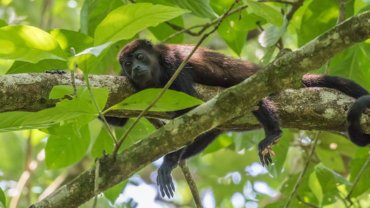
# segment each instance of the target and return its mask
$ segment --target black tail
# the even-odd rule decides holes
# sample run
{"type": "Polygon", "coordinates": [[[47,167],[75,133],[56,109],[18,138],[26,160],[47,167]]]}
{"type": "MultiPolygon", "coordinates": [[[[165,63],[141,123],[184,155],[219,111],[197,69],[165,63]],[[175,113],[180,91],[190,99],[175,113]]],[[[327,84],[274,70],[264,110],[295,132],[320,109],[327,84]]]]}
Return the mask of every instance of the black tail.
{"type": "Polygon", "coordinates": [[[361,115],[366,109],[370,107],[370,95],[368,91],[353,81],[344,78],[332,76],[307,74],[303,76],[302,80],[303,84],[307,87],[325,87],[335,89],[340,91],[347,95],[357,99],[353,105],[350,108],[347,115],[348,127],[348,133],[350,138],[352,142],[360,146],[365,146],[370,144],[370,134],[365,134],[362,130],[360,125],[360,121],[361,115]]]}
{"type": "Polygon", "coordinates": [[[348,128],[348,133],[350,138],[352,142],[360,146],[366,146],[370,144],[370,134],[364,134],[362,130],[360,125],[360,121],[361,115],[367,108],[370,108],[370,95],[365,95],[356,100],[354,104],[351,107],[348,112],[347,119],[349,125],[348,128]]]}

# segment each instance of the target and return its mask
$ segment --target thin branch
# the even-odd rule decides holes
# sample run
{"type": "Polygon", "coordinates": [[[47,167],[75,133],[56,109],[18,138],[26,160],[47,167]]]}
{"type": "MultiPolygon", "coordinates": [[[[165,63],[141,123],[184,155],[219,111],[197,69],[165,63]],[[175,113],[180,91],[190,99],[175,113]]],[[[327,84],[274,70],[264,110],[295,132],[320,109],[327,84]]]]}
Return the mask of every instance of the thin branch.
{"type": "MultiPolygon", "coordinates": [[[[210,27],[218,23],[220,20],[226,18],[222,16],[220,16],[220,17],[208,23],[197,25],[191,26],[191,27],[180,30],[175,33],[172,34],[162,41],[165,42],[166,42],[171,39],[178,35],[184,33],[188,33],[186,34],[192,33],[192,36],[198,36],[202,34],[210,27]],[[197,29],[195,28],[202,28],[197,32],[192,32],[193,29],[197,29]]],[[[229,12],[228,16],[241,11],[248,7],[247,5],[243,5],[245,6],[241,6],[229,12]]]]}
{"type": "Polygon", "coordinates": [[[350,190],[346,198],[350,203],[352,205],[353,203],[351,199],[351,197],[360,179],[365,172],[366,168],[369,166],[370,162],[370,157],[368,157],[367,160],[366,160],[357,174],[353,183],[353,185],[350,190]]]}
{"type": "Polygon", "coordinates": [[[179,163],[179,165],[181,168],[183,174],[191,191],[195,204],[197,208],[201,208],[203,207],[201,201],[198,189],[189,169],[186,164],[186,162],[185,160],[181,160],[179,163]]]}
{"type": "Polygon", "coordinates": [[[12,208],[17,208],[18,206],[19,200],[23,190],[26,185],[29,181],[33,172],[35,171],[38,166],[39,163],[45,159],[45,154],[44,149],[37,154],[36,159],[29,162],[26,169],[22,174],[19,179],[16,188],[16,195],[11,199],[9,207],[12,208]]]}
{"type": "Polygon", "coordinates": [[[287,20],[290,21],[295,13],[303,4],[304,0],[298,0],[298,1],[293,3],[291,8],[289,12],[286,16],[287,20]]]}
{"type": "Polygon", "coordinates": [[[316,134],[313,142],[312,145],[310,152],[306,161],[304,168],[298,178],[294,186],[291,194],[290,194],[288,199],[285,205],[284,204],[284,208],[288,208],[293,199],[295,198],[298,191],[299,186],[301,183],[304,176],[307,171],[312,158],[315,151],[316,146],[318,141],[318,137],[320,132],[316,132],[318,133],[316,134]]]}
{"type": "Polygon", "coordinates": [[[188,30],[184,28],[174,24],[170,22],[164,22],[173,29],[177,31],[182,31],[187,34],[193,36],[197,36],[200,34],[190,31],[192,30],[188,30]]]}
{"type": "Polygon", "coordinates": [[[105,118],[105,117],[102,112],[96,101],[95,96],[92,91],[90,83],[88,74],[84,74],[85,79],[87,88],[88,88],[89,93],[95,107],[98,112],[99,117],[103,122],[103,124],[105,128],[115,144],[119,143],[112,129],[105,118]]]}
{"type": "Polygon", "coordinates": [[[32,161],[32,130],[29,130],[29,135],[27,139],[26,154],[24,169],[24,170],[17,183],[15,194],[15,196],[11,199],[9,207],[11,208],[15,208],[19,206],[18,205],[19,201],[24,189],[28,183],[29,180],[31,175],[31,171],[30,165],[32,161]]]}
{"type": "Polygon", "coordinates": [[[346,4],[345,0],[338,0],[339,8],[339,13],[337,21],[337,24],[343,22],[345,20],[346,16],[346,4]]]}
{"type": "Polygon", "coordinates": [[[164,94],[169,88],[173,83],[187,63],[190,59],[191,57],[200,46],[207,37],[216,31],[224,19],[228,16],[229,16],[231,9],[237,4],[236,0],[219,20],[217,24],[215,25],[214,29],[207,33],[203,35],[196,45],[194,47],[187,57],[183,60],[179,67],[176,70],[170,79],[162,89],[158,96],[143,110],[128,129],[119,140],[115,147],[113,154],[114,158],[116,156],[120,147],[133,129],[144,115],[151,109],[164,94]]]}

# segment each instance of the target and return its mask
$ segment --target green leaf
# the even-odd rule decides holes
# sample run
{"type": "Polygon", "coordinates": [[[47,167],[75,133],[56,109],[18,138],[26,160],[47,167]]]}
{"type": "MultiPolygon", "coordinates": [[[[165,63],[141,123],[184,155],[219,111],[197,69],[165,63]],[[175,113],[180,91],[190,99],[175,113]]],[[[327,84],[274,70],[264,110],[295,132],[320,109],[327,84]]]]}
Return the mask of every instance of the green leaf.
{"type": "Polygon", "coordinates": [[[80,14],[80,29],[82,33],[92,36],[94,35],[94,32],[97,26],[107,15],[109,13],[113,10],[123,5],[123,4],[122,0],[111,0],[107,1],[95,0],[85,0],[82,7],[80,14]]]}
{"type": "Polygon", "coordinates": [[[85,49],[93,46],[93,38],[82,33],[77,32],[69,30],[59,29],[54,29],[50,31],[50,33],[59,44],[66,54],[70,54],[71,57],[73,55],[69,49],[74,48],[76,53],[78,53],[84,50],[85,49]]]}
{"type": "MultiPolygon", "coordinates": [[[[147,137],[156,130],[154,126],[146,119],[144,118],[145,119],[140,119],[139,123],[137,123],[131,132],[126,139],[122,146],[120,150],[121,151],[126,149],[138,141],[147,137]]],[[[129,120],[126,125],[122,128],[116,129],[118,131],[117,135],[121,136],[124,132],[125,133],[128,129],[133,123],[135,119],[129,119],[129,120]]]]}
{"type": "Polygon", "coordinates": [[[12,59],[20,61],[25,61],[35,63],[40,61],[44,59],[54,59],[65,60],[66,56],[61,49],[57,41],[48,33],[38,28],[30,26],[20,25],[11,25],[11,26],[0,27],[0,58],[7,59],[12,59]]]}
{"type": "Polygon", "coordinates": [[[312,192],[318,201],[320,205],[321,203],[322,205],[323,197],[324,193],[323,195],[322,189],[316,174],[317,173],[313,172],[310,174],[309,181],[309,187],[312,191],[312,192]]]}
{"type": "Polygon", "coordinates": [[[88,148],[90,142],[90,138],[89,131],[87,125],[81,128],[75,123],[65,125],[58,127],[56,127],[52,130],[50,130],[51,135],[48,139],[45,150],[45,158],[47,166],[52,169],[65,167],[81,160],[84,156],[88,148]]]}
{"type": "MultiPolygon", "coordinates": [[[[95,106],[94,106],[89,93],[85,88],[84,90],[78,92],[78,96],[71,100],[63,100],[55,105],[57,107],[50,108],[36,112],[10,112],[0,113],[0,132],[8,131],[12,131],[26,129],[36,129],[45,128],[56,125],[62,122],[68,121],[79,118],[86,120],[91,120],[97,117],[98,113],[95,106]]],[[[104,88],[93,88],[93,93],[95,97],[100,108],[103,109],[109,94],[109,90],[104,88]]],[[[57,97],[55,94],[61,95],[63,93],[58,93],[52,90],[53,97],[57,97]]],[[[56,89],[58,92],[58,87],[56,89]]]]}
{"type": "Polygon", "coordinates": [[[280,27],[279,27],[272,25],[266,28],[261,34],[258,39],[258,40],[262,47],[268,48],[269,47],[275,46],[275,45],[285,33],[288,25],[288,20],[284,19],[284,22],[282,26],[280,27]]]}
{"type": "Polygon", "coordinates": [[[330,28],[336,25],[337,19],[339,14],[338,11],[338,2],[335,0],[327,0],[323,1],[309,1],[309,5],[303,14],[298,17],[301,18],[300,27],[297,27],[297,35],[299,47],[310,41],[330,28]]]}
{"type": "Polygon", "coordinates": [[[112,44],[112,42],[110,42],[97,46],[89,48],[77,54],[73,57],[71,57],[68,61],[69,68],[73,68],[76,63],[82,71],[83,70],[85,73],[89,73],[90,71],[94,71],[98,65],[99,61],[100,61],[102,56],[108,52],[110,50],[108,50],[112,44]]]}
{"type": "Polygon", "coordinates": [[[196,15],[200,17],[209,18],[215,18],[218,16],[213,10],[209,4],[209,0],[195,0],[197,1],[191,0],[173,0],[173,3],[184,9],[190,10],[191,11],[196,15]]]}
{"type": "Polygon", "coordinates": [[[14,63],[15,62],[14,60],[10,60],[0,59],[0,74],[2,75],[7,73],[14,63]]]}
{"type": "Polygon", "coordinates": [[[114,146],[115,145],[111,137],[105,128],[102,128],[99,134],[96,139],[91,151],[92,156],[96,158],[99,157],[103,156],[103,153],[110,154],[113,152],[114,146]]]}
{"type": "MultiPolygon", "coordinates": [[[[125,150],[133,144],[140,140],[145,138],[155,131],[154,127],[146,118],[142,118],[135,126],[131,131],[122,146],[120,150],[121,151],[125,150]]],[[[102,156],[104,152],[108,154],[112,153],[114,148],[114,143],[107,131],[103,128],[100,133],[95,142],[92,149],[92,154],[94,157],[98,157],[102,156]]],[[[112,128],[116,131],[116,135],[119,137],[128,130],[128,129],[133,123],[135,119],[129,119],[124,127],[120,127],[112,128]]]]}
{"type": "Polygon", "coordinates": [[[350,182],[354,182],[358,176],[360,169],[365,168],[357,184],[353,191],[352,195],[350,196],[354,197],[358,197],[364,193],[369,192],[369,186],[370,170],[370,166],[369,164],[365,167],[364,166],[366,162],[370,156],[370,153],[368,148],[358,148],[358,150],[353,158],[350,163],[350,182]]]}
{"type": "Polygon", "coordinates": [[[224,148],[228,147],[233,144],[233,140],[232,137],[227,134],[222,134],[216,138],[202,153],[202,156],[212,153],[224,148]]]}
{"type": "Polygon", "coordinates": [[[272,7],[271,7],[264,3],[260,2],[256,2],[251,0],[247,0],[248,10],[249,8],[251,12],[267,20],[267,22],[268,22],[275,25],[280,26],[283,24],[283,18],[282,14],[272,7]]]}
{"type": "Polygon", "coordinates": [[[0,188],[0,207],[6,207],[6,199],[4,191],[0,188]]]}
{"type": "Polygon", "coordinates": [[[163,22],[174,18],[187,12],[187,11],[179,8],[160,5],[156,5],[145,3],[139,3],[135,4],[131,4],[120,7],[112,11],[97,27],[95,33],[95,45],[99,45],[110,41],[115,42],[125,39],[129,39],[133,37],[140,31],[149,27],[155,26],[163,22]]]}
{"type": "Polygon", "coordinates": [[[370,75],[369,71],[370,65],[370,57],[369,53],[370,49],[370,44],[366,43],[359,43],[335,56],[331,61],[329,67],[329,71],[331,75],[336,75],[348,78],[355,81],[370,91],[370,75]]]}
{"type": "Polygon", "coordinates": [[[46,60],[42,60],[37,63],[31,63],[22,61],[18,61],[14,62],[7,72],[7,74],[26,73],[43,73],[49,70],[65,70],[69,67],[67,67],[67,62],[62,60],[50,59],[44,59],[46,60]]]}
{"type": "Polygon", "coordinates": [[[122,182],[118,184],[117,184],[105,191],[104,192],[104,196],[113,204],[115,204],[115,202],[124,189],[128,183],[128,181],[126,180],[122,182]]]}
{"type": "Polygon", "coordinates": [[[218,32],[228,45],[236,54],[240,55],[243,47],[245,44],[245,38],[247,35],[247,31],[245,30],[240,30],[235,23],[238,22],[239,16],[239,14],[235,14],[231,16],[225,19],[225,20],[220,26],[218,30],[218,32]]]}
{"type": "MultiPolygon", "coordinates": [[[[166,92],[150,110],[151,111],[163,112],[170,111],[174,111],[188,108],[193,107],[199,105],[203,103],[202,101],[185,93],[172,90],[166,90],[166,92]]],[[[144,110],[159,94],[163,89],[145,89],[128,97],[121,102],[113,106],[112,109],[140,110],[144,110]]]]}
{"type": "Polygon", "coordinates": [[[345,169],[343,161],[343,159],[337,150],[323,149],[325,148],[318,147],[316,150],[317,155],[321,162],[327,167],[339,172],[343,172],[345,169]]]}
{"type": "MultiPolygon", "coordinates": [[[[162,41],[163,40],[167,38],[171,35],[177,31],[172,28],[172,27],[165,23],[162,23],[157,26],[149,29],[157,39],[162,41]]],[[[179,34],[175,36],[175,37],[168,40],[165,42],[172,43],[181,43],[183,42],[184,34],[179,34]]],[[[178,17],[174,19],[169,21],[171,23],[180,27],[184,27],[184,22],[182,17],[178,17]]]]}
{"type": "Polygon", "coordinates": [[[321,164],[317,164],[315,168],[316,175],[322,189],[323,197],[323,205],[331,204],[335,201],[335,197],[339,196],[339,192],[337,188],[337,186],[341,184],[349,185],[352,184],[348,181],[342,176],[330,169],[321,164]]]}
{"type": "MultiPolygon", "coordinates": [[[[77,92],[77,98],[73,99],[71,102],[75,101],[75,104],[79,104],[82,108],[85,106],[91,106],[95,108],[92,103],[92,101],[89,93],[87,87],[78,87],[76,88],[77,92]]],[[[62,98],[66,95],[71,95],[73,92],[73,87],[68,85],[56,85],[58,86],[54,86],[49,95],[50,100],[51,99],[55,99],[62,98]]],[[[103,109],[105,106],[107,98],[108,98],[109,90],[108,88],[91,88],[92,92],[100,109],[103,109]]]]}
{"type": "Polygon", "coordinates": [[[6,20],[0,19],[0,27],[6,26],[8,24],[4,21],[6,20]]]}

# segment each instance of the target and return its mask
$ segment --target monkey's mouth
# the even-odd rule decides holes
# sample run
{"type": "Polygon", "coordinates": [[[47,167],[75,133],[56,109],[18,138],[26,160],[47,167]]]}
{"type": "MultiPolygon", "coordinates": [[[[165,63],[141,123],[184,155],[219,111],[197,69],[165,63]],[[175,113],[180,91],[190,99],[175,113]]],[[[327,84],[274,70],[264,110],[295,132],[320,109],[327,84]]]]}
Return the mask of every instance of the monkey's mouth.
{"type": "Polygon", "coordinates": [[[147,76],[147,72],[143,70],[144,71],[138,71],[133,74],[133,78],[136,79],[147,76]]]}

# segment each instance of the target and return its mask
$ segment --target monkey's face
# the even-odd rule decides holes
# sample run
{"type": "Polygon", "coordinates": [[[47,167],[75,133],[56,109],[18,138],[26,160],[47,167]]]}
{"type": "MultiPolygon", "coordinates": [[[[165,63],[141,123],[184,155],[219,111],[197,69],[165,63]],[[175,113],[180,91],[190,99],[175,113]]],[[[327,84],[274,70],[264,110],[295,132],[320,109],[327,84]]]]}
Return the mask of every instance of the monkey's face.
{"type": "Polygon", "coordinates": [[[127,76],[130,80],[137,88],[141,89],[153,87],[158,87],[159,79],[159,65],[158,60],[154,53],[143,49],[139,49],[123,58],[121,62],[121,66],[123,71],[123,75],[127,76]]]}

